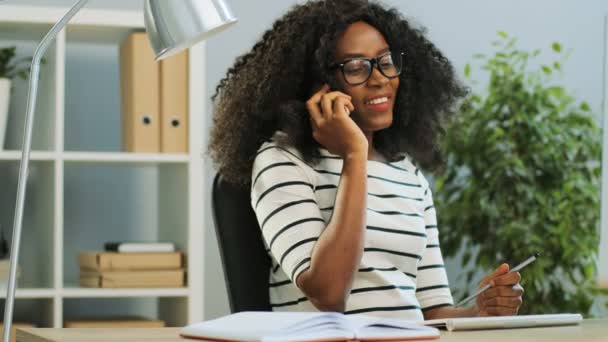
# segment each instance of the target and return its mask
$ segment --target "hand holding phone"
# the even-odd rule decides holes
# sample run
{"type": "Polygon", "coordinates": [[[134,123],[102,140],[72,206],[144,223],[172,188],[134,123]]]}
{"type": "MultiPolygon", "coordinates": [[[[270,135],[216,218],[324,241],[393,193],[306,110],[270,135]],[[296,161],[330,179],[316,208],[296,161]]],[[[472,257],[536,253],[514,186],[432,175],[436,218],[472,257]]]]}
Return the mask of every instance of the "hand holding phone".
{"type": "Polygon", "coordinates": [[[344,158],[352,154],[363,153],[367,153],[368,147],[368,141],[362,131],[352,119],[350,115],[355,109],[351,101],[351,97],[343,92],[330,90],[329,86],[325,83],[306,103],[310,117],[314,139],[331,153],[336,154],[344,158]]]}

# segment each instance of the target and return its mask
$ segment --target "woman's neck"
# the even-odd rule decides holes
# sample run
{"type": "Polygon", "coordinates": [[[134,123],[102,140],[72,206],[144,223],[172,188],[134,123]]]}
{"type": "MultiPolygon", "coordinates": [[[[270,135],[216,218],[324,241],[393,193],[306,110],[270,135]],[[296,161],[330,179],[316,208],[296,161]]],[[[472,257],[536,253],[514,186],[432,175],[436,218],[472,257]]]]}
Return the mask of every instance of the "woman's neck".
{"type": "Polygon", "coordinates": [[[379,152],[374,148],[373,139],[374,133],[372,132],[364,132],[365,135],[368,141],[368,160],[378,161],[383,162],[387,162],[387,159],[379,152]]]}

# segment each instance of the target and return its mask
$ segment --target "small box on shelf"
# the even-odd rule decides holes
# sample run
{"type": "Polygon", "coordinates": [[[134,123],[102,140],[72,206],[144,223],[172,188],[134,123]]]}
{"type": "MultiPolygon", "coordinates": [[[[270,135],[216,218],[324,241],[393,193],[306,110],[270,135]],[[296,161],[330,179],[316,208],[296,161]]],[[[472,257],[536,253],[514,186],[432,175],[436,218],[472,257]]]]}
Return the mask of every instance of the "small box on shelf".
{"type": "Polygon", "coordinates": [[[172,270],[182,268],[184,264],[183,256],[181,252],[136,253],[125,253],[98,251],[82,251],[79,256],[78,262],[81,269],[97,271],[127,271],[150,270],[172,270]]]}
{"type": "Polygon", "coordinates": [[[183,257],[181,252],[132,253],[106,252],[93,252],[81,252],[79,256],[80,275],[79,279],[80,285],[84,287],[107,288],[162,288],[181,287],[185,286],[185,275],[183,257]]]}
{"type": "Polygon", "coordinates": [[[164,288],[183,287],[185,283],[184,279],[185,275],[184,270],[162,270],[160,271],[105,271],[101,272],[95,271],[81,271],[80,278],[80,284],[82,287],[105,288],[164,288]]]}

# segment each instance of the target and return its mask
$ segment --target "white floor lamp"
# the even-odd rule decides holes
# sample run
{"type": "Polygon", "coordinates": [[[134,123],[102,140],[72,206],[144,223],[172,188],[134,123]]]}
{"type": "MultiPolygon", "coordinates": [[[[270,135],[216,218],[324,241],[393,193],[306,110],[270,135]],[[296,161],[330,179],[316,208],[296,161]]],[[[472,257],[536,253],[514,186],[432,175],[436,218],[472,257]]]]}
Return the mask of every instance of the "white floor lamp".
{"type": "MultiPolygon", "coordinates": [[[[146,30],[157,60],[163,59],[173,55],[218,32],[223,30],[237,21],[224,0],[146,0],[144,6],[144,15],[146,30]]],[[[37,47],[33,56],[30,74],[23,143],[18,182],[11,249],[9,279],[5,305],[4,320],[3,342],[9,342],[12,324],[16,282],[16,270],[19,252],[25,194],[31,147],[33,121],[37,96],[40,62],[50,43],[80,9],[85,6],[88,0],[78,0],[74,6],[53,26],[37,47]]]]}

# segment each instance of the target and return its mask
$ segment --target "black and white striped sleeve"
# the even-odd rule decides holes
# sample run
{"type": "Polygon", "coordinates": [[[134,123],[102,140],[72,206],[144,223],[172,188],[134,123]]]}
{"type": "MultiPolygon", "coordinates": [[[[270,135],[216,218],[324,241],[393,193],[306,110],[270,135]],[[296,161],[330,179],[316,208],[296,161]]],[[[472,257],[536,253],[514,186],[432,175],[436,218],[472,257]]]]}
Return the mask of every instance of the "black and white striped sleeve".
{"type": "Polygon", "coordinates": [[[312,175],[307,174],[306,165],[300,160],[281,148],[266,148],[261,150],[255,158],[252,175],[251,202],[257,217],[266,245],[275,260],[294,284],[298,276],[310,267],[310,262],[313,249],[325,226],[321,213],[314,194],[314,185],[312,175]]]}
{"type": "Polygon", "coordinates": [[[427,243],[417,270],[417,285],[416,296],[420,304],[422,310],[426,310],[453,304],[453,300],[449,286],[448,280],[440,247],[435,207],[433,201],[432,192],[425,178],[422,183],[424,191],[424,198],[423,205],[425,226],[427,235],[427,243]]]}

